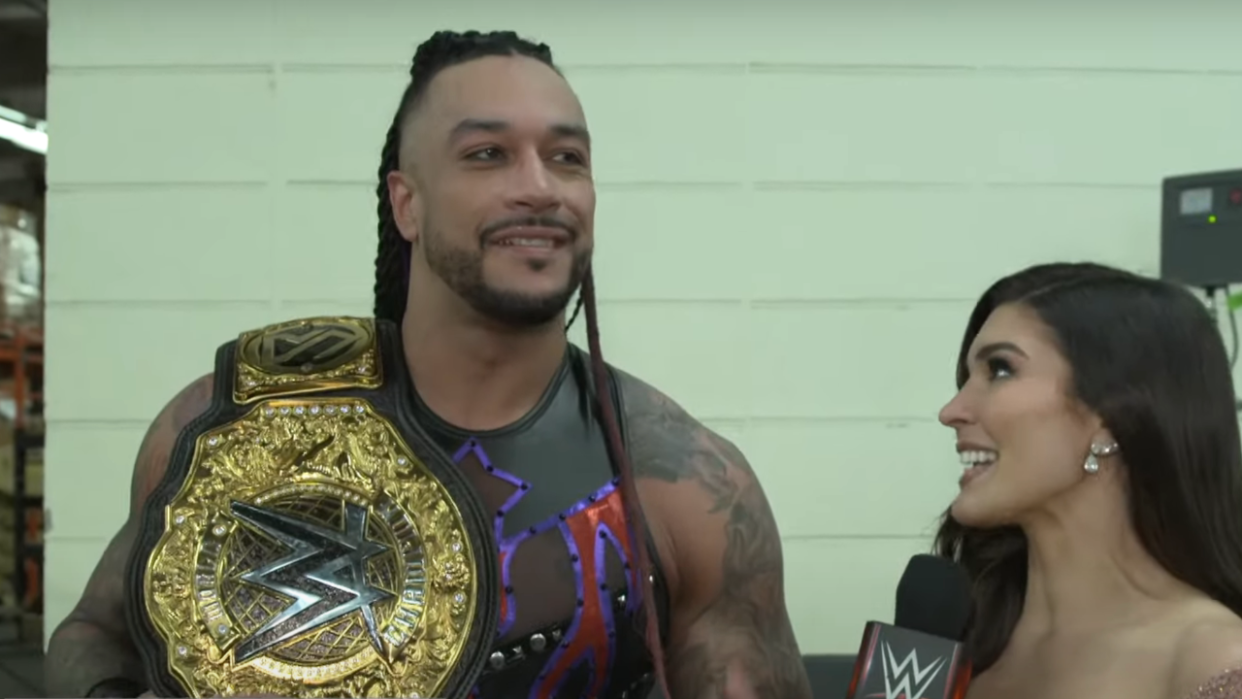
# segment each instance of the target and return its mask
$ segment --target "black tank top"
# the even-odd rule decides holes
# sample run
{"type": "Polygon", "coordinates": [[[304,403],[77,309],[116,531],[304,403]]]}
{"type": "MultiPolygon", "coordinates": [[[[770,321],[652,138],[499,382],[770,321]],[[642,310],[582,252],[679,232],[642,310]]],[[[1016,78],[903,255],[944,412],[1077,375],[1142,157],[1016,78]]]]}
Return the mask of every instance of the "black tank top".
{"type": "MultiPolygon", "coordinates": [[[[498,546],[503,595],[496,645],[472,696],[476,699],[525,699],[614,698],[639,699],[650,693],[653,685],[651,660],[643,638],[637,561],[615,469],[600,422],[589,371],[589,356],[571,344],[559,370],[534,409],[517,422],[498,430],[471,433],[442,421],[414,394],[415,418],[436,443],[451,455],[493,514],[493,527],[498,546]]],[[[659,570],[652,572],[660,618],[665,620],[668,598],[659,570]]],[[[614,380],[609,392],[620,420],[624,413],[614,380]]],[[[636,534],[656,559],[647,530],[636,534]]]]}

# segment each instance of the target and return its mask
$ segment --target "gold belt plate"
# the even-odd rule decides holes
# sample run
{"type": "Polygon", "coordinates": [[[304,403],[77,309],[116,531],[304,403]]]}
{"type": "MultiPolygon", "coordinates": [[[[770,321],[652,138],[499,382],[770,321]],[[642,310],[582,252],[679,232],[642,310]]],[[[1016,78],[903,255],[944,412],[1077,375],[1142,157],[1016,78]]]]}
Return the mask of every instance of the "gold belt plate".
{"type": "Polygon", "coordinates": [[[149,557],[142,589],[147,616],[165,645],[169,670],[191,697],[265,694],[288,697],[437,697],[467,647],[479,592],[477,554],[462,515],[447,489],[417,457],[390,423],[364,399],[267,399],[237,420],[199,435],[184,483],[165,509],[165,529],[149,557]]]}

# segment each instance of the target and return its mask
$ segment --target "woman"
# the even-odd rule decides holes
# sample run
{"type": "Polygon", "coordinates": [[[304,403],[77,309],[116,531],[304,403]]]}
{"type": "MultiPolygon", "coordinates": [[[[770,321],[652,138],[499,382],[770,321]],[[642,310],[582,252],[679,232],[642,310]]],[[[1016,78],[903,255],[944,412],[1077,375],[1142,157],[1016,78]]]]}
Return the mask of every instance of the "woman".
{"type": "Polygon", "coordinates": [[[959,392],[940,414],[941,422],[955,430],[964,469],[960,489],[937,534],[936,551],[961,562],[973,580],[976,602],[968,640],[976,668],[969,699],[1181,699],[1242,696],[1242,455],[1234,391],[1223,341],[1203,303],[1179,287],[1093,264],[1058,264],[1033,267],[997,282],[982,296],[969,320],[957,367],[959,392]]]}

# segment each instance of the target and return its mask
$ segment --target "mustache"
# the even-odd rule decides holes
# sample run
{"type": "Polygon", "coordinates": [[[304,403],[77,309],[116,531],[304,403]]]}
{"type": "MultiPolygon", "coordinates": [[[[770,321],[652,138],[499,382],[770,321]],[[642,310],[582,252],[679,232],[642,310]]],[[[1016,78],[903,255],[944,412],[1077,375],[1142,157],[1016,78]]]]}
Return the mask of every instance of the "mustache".
{"type": "Polygon", "coordinates": [[[522,216],[504,219],[488,224],[481,232],[480,236],[481,242],[486,243],[490,238],[507,229],[518,227],[530,227],[553,228],[564,230],[569,234],[571,241],[576,239],[578,234],[576,228],[562,219],[552,216],[522,216]]]}

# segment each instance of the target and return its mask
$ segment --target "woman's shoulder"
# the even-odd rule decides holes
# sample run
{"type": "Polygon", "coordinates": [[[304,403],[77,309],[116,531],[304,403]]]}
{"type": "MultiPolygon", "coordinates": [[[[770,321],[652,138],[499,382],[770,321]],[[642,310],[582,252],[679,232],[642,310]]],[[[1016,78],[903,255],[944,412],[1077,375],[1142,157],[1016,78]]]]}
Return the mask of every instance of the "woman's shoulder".
{"type": "Polygon", "coordinates": [[[1242,665],[1235,669],[1222,671],[1202,682],[1190,693],[1181,695],[1180,699],[1242,699],[1242,665]]]}
{"type": "Polygon", "coordinates": [[[1222,607],[1215,613],[1207,614],[1190,623],[1175,644],[1175,661],[1173,667],[1173,696],[1179,699],[1242,699],[1242,619],[1222,607]]]}

